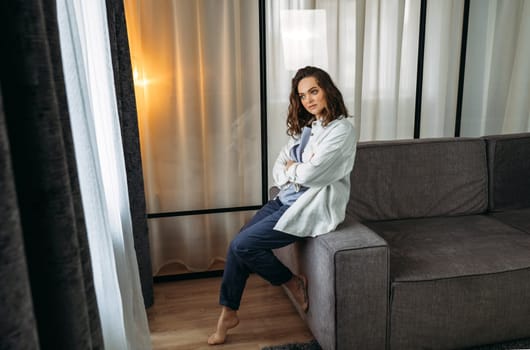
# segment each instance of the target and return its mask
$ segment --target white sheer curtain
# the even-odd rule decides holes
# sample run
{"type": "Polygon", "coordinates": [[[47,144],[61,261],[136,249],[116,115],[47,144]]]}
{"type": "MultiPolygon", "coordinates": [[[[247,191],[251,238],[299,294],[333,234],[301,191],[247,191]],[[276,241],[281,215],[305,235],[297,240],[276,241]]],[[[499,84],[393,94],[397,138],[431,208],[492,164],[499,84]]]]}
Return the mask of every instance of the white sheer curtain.
{"type": "MultiPolygon", "coordinates": [[[[295,71],[284,57],[294,50],[300,67],[306,65],[319,65],[330,73],[343,93],[351,114],[357,118],[361,141],[412,138],[415,112],[419,27],[421,0],[324,0],[302,1],[275,0],[267,2],[268,26],[267,49],[269,132],[269,169],[286,137],[283,133],[288,102],[289,82],[295,71]],[[298,32],[300,42],[327,52],[327,61],[312,54],[298,49],[294,45],[286,46],[284,36],[292,37],[293,29],[282,27],[281,17],[287,10],[324,12],[326,27],[313,26],[312,32],[301,25],[298,32]],[[311,42],[306,39],[308,35],[315,39],[311,42]]],[[[530,55],[530,2],[522,0],[471,0],[462,118],[462,136],[469,136],[530,130],[530,66],[528,59],[530,55]]],[[[459,74],[464,0],[428,0],[427,8],[422,88],[420,137],[454,137],[459,74]]]]}
{"type": "Polygon", "coordinates": [[[285,0],[266,1],[267,85],[267,99],[268,159],[269,179],[272,178],[271,169],[280,150],[287,140],[286,127],[286,119],[291,80],[297,69],[307,65],[319,66],[327,71],[341,90],[350,114],[354,115],[359,97],[354,86],[362,80],[362,72],[358,63],[362,58],[362,46],[363,38],[356,36],[359,18],[363,19],[364,3],[351,0],[325,1],[305,0],[294,1],[285,0]],[[325,54],[315,54],[319,52],[325,52],[325,54]]]}
{"type": "Polygon", "coordinates": [[[64,72],[74,143],[94,276],[94,281],[106,349],[151,349],[150,338],[140,285],[138,269],[134,247],[122,146],[116,102],[107,26],[105,4],[103,0],[86,1],[80,0],[57,0],[57,8],[64,72]]]}
{"type": "Polygon", "coordinates": [[[422,98],[420,137],[454,137],[457,103],[458,83],[459,74],[464,0],[427,0],[427,16],[425,32],[425,41],[422,98]]]}
{"type": "Polygon", "coordinates": [[[496,0],[471,0],[470,12],[464,93],[461,136],[478,136],[492,134],[509,133],[530,131],[530,2],[523,0],[512,0],[508,1],[496,0]]]}
{"type": "MultiPolygon", "coordinates": [[[[134,72],[148,213],[161,213],[261,205],[261,159],[258,2],[245,0],[189,0],[145,1],[126,0],[125,5],[129,38],[134,72]]],[[[154,275],[162,275],[222,268],[228,244],[252,213],[252,211],[155,218],[148,219],[153,270],[154,275]]]]}
{"type": "Polygon", "coordinates": [[[275,0],[267,2],[267,50],[268,124],[269,170],[286,138],[285,123],[291,79],[296,70],[292,64],[286,64],[291,55],[296,55],[298,68],[308,65],[316,65],[328,71],[341,91],[354,122],[357,126],[361,141],[380,139],[411,138],[413,134],[416,80],[420,0],[377,1],[351,0],[324,0],[302,1],[275,0]],[[295,13],[299,11],[324,13],[325,27],[291,24],[298,31],[282,26],[281,17],[291,11],[295,13]],[[285,36],[291,36],[295,33],[302,38],[314,38],[303,42],[307,45],[313,46],[312,51],[325,51],[327,55],[316,56],[297,49],[294,45],[285,45],[285,36]],[[328,56],[324,61],[321,56],[328,56]]]}
{"type": "Polygon", "coordinates": [[[362,85],[356,87],[361,90],[360,126],[361,141],[369,140],[386,139],[413,138],[413,134],[416,86],[416,80],[419,27],[420,1],[366,1],[366,11],[362,22],[364,30],[355,34],[364,36],[363,59],[362,63],[363,77],[362,85]]]}
{"type": "MultiPolygon", "coordinates": [[[[330,73],[343,93],[351,114],[357,118],[361,141],[387,139],[413,138],[415,110],[419,28],[421,0],[346,0],[328,1],[324,0],[300,1],[277,0],[267,2],[269,35],[267,39],[268,60],[267,64],[269,90],[269,163],[273,160],[285,138],[281,131],[285,129],[285,116],[288,100],[289,80],[295,70],[285,65],[285,50],[294,50],[282,44],[283,37],[291,35],[279,23],[282,13],[301,9],[325,12],[326,24],[325,33],[314,33],[313,37],[322,37],[326,39],[307,43],[327,52],[329,59],[323,64],[313,56],[297,50],[299,66],[310,65],[319,65],[330,73]]],[[[454,136],[463,9],[464,2],[460,0],[428,0],[427,5],[426,40],[425,44],[420,137],[454,136]]]]}

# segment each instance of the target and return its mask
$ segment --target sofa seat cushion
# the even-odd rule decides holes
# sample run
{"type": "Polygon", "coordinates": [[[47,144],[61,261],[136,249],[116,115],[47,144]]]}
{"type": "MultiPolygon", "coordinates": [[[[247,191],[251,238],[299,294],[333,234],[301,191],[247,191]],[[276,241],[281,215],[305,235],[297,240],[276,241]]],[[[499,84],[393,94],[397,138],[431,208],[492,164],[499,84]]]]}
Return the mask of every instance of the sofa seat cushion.
{"type": "Polygon", "coordinates": [[[486,215],[379,222],[366,224],[384,238],[390,246],[391,256],[390,349],[448,349],[463,348],[521,338],[530,337],[530,235],[486,215]]]}
{"type": "Polygon", "coordinates": [[[415,219],[364,223],[384,238],[390,246],[391,256],[391,281],[409,281],[428,280],[494,273],[530,267],[530,235],[506,224],[485,215],[473,215],[456,217],[415,219]]]}
{"type": "Polygon", "coordinates": [[[504,223],[526,232],[530,234],[530,209],[523,209],[519,210],[512,210],[501,212],[495,212],[490,214],[490,216],[504,223]]]}

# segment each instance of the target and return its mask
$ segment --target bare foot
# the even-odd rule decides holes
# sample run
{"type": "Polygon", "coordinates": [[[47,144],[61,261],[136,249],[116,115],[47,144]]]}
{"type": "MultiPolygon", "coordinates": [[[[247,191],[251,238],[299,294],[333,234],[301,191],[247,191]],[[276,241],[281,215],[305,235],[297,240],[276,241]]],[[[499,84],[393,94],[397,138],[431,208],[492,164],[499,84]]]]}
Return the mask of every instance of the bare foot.
{"type": "Polygon", "coordinates": [[[302,311],[307,312],[309,305],[307,290],[307,281],[306,277],[302,275],[298,276],[299,275],[294,275],[289,281],[285,283],[285,285],[290,293],[298,304],[302,310],[302,311]]]}
{"type": "Polygon", "coordinates": [[[239,324],[239,320],[236,311],[224,306],[223,305],[222,311],[217,324],[217,328],[215,333],[211,335],[208,339],[208,344],[213,345],[223,344],[225,342],[228,330],[235,327],[239,324]]]}

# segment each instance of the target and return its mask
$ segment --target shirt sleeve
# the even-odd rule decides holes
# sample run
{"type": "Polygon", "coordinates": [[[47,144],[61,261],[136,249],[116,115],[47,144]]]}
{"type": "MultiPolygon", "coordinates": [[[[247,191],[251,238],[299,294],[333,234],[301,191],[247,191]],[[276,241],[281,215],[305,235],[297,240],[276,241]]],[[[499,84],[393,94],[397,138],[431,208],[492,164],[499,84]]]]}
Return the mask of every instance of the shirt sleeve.
{"type": "Polygon", "coordinates": [[[354,157],[356,144],[354,128],[351,124],[342,123],[329,132],[325,137],[317,146],[313,155],[309,161],[302,163],[298,163],[290,167],[286,175],[291,181],[307,187],[322,187],[339,180],[345,176],[347,171],[352,169],[346,169],[347,161],[347,157],[354,157]]]}
{"type": "MultiPolygon", "coordinates": [[[[278,156],[273,167],[273,178],[275,185],[281,188],[291,180],[285,169],[285,165],[287,161],[291,159],[289,152],[292,146],[294,145],[295,141],[292,137],[284,147],[283,147],[278,156]]],[[[294,167],[291,165],[290,169],[294,167]]]]}

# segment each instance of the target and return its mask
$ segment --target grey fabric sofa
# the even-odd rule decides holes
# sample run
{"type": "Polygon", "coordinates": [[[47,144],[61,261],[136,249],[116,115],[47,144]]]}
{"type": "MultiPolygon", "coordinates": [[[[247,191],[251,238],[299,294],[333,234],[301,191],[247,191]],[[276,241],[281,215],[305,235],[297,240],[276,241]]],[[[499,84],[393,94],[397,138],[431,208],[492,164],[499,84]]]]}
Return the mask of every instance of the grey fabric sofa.
{"type": "Polygon", "coordinates": [[[351,175],[351,195],[345,222],[334,232],[280,249],[274,253],[295,272],[304,274],[308,277],[309,311],[300,313],[323,349],[456,349],[530,337],[530,133],[476,138],[452,138],[367,142],[359,143],[354,169],[351,175]]]}

